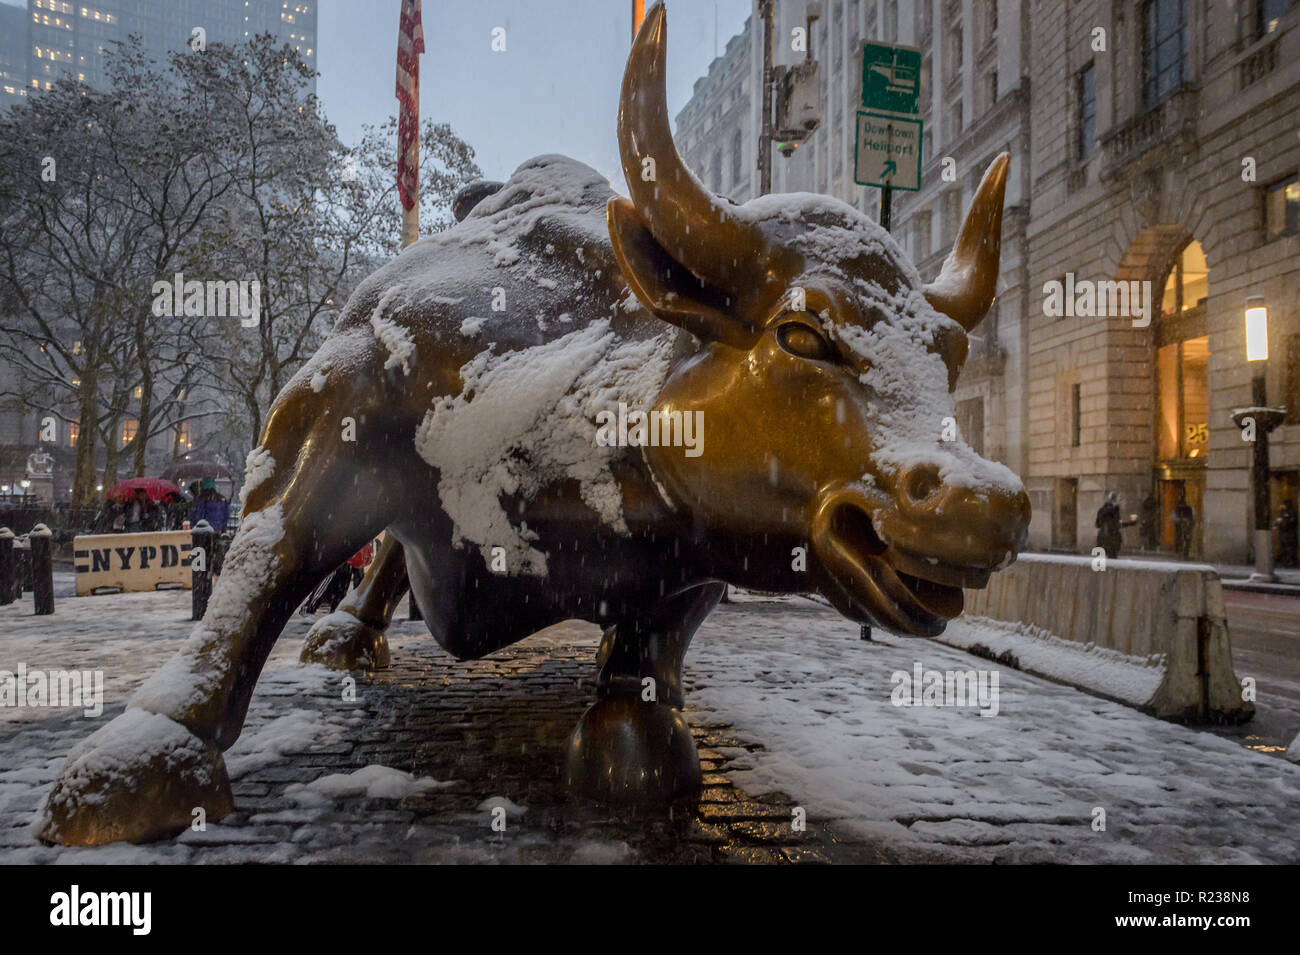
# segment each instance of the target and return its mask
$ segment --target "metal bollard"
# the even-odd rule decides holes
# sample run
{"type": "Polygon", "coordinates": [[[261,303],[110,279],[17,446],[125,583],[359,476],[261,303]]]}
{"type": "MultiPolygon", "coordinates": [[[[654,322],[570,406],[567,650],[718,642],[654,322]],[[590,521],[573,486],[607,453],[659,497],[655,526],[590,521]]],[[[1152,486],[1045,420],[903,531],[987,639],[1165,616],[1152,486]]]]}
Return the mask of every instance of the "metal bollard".
{"type": "Polygon", "coordinates": [[[215,559],[214,549],[216,537],[215,531],[206,520],[200,520],[191,530],[192,543],[191,558],[192,588],[192,621],[200,621],[205,614],[212,587],[212,576],[215,559]]]}
{"type": "Polygon", "coordinates": [[[14,535],[11,529],[7,527],[0,527],[0,605],[6,605],[18,599],[16,591],[17,571],[17,563],[14,552],[14,535]]]}
{"type": "Polygon", "coordinates": [[[43,523],[37,523],[28,535],[31,553],[31,562],[33,585],[34,615],[50,615],[54,613],[52,531],[43,523]]]}

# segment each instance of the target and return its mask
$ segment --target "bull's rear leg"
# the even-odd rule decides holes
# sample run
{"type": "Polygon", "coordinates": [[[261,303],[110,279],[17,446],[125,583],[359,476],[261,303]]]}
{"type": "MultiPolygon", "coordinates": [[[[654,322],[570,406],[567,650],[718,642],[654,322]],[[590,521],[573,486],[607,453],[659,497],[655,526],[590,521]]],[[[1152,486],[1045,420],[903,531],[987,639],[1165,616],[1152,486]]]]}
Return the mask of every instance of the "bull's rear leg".
{"type": "Polygon", "coordinates": [[[606,632],[599,654],[598,701],[588,709],[570,738],[566,766],[566,785],[571,793],[606,802],[660,804],[697,792],[702,778],[695,742],[681,712],[683,706],[682,663],[693,634],[721,598],[725,585],[715,582],[669,598],[641,617],[620,622],[606,632]]]}
{"type": "Polygon", "coordinates": [[[339,609],[315,622],[305,640],[299,659],[304,663],[317,663],[336,669],[381,669],[390,666],[390,654],[385,632],[391,621],[397,604],[407,588],[405,563],[402,545],[389,533],[358,587],[347,596],[339,609]]]}
{"type": "Polygon", "coordinates": [[[264,430],[261,446],[250,458],[244,515],[205,615],[180,650],[135,693],[126,712],[88,738],[71,753],[37,819],[37,835],[48,841],[79,846],[123,840],[141,842],[173,835],[188,826],[201,808],[209,821],[221,818],[234,807],[221,753],[238,739],[258,674],[286,621],[324,573],[335,568],[393,519],[393,498],[383,482],[382,451],[339,441],[339,414],[365,415],[382,402],[340,375],[338,387],[316,396],[301,379],[277,401],[264,430]]]}

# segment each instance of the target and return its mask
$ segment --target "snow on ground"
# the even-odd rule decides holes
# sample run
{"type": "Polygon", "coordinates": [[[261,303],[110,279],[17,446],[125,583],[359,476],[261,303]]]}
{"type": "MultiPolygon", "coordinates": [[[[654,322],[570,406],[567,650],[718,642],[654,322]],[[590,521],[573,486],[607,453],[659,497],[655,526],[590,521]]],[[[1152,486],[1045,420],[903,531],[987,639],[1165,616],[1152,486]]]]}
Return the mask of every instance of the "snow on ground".
{"type": "MultiPolygon", "coordinates": [[[[876,631],[876,643],[858,640],[858,628],[824,607],[798,598],[772,601],[738,593],[736,603],[721,606],[696,634],[687,663],[688,718],[698,725],[728,724],[734,737],[763,744],[764,750],[736,750],[734,782],[751,795],[783,791],[807,809],[809,818],[858,838],[960,861],[1155,862],[1300,862],[1300,766],[1253,752],[1212,734],[1159,721],[1124,707],[930,641],[901,639],[876,631]],[[995,670],[1000,680],[997,716],[981,717],[978,708],[892,706],[893,672],[910,672],[918,662],[927,670],[995,670]],[[1096,808],[1105,809],[1106,831],[1092,829],[1096,808]]],[[[271,781],[256,825],[209,827],[154,846],[75,849],[42,847],[28,829],[65,756],[77,742],[120,712],[127,696],[182,643],[191,628],[188,591],[71,598],[71,575],[59,575],[56,615],[33,618],[29,599],[0,609],[0,667],[103,668],[106,711],[97,721],[70,710],[0,708],[0,862],[343,861],[387,839],[387,858],[419,862],[453,822],[405,824],[381,801],[343,810],[340,800],[440,791],[453,781],[409,776],[404,767],[369,766],[352,772],[322,768],[314,781],[273,775],[286,754],[319,751],[374,731],[362,709],[339,703],[340,673],[295,662],[307,622],[296,617],[268,660],[252,701],[245,733],[225,757],[234,778],[271,781]]],[[[436,861],[501,861],[514,846],[493,854],[468,837],[436,855],[436,861]]],[[[574,850],[571,860],[626,860],[627,847],[598,840],[574,850]]],[[[417,623],[401,623],[391,644],[395,658],[415,644],[417,623]]],[[[553,632],[595,638],[596,628],[582,624],[553,632]]],[[[508,815],[525,808],[500,797],[508,815]]]]}
{"type": "Polygon", "coordinates": [[[749,793],[784,792],[803,802],[809,814],[893,845],[943,851],[956,859],[1017,862],[1298,862],[1300,858],[1300,767],[1255,753],[1214,735],[1148,717],[1127,708],[929,641],[900,638],[876,631],[876,643],[859,641],[857,626],[810,602],[788,601],[768,607],[756,602],[720,608],[696,633],[688,660],[688,706],[731,723],[737,736],[764,743],[766,750],[742,756],[752,768],[735,779],[749,793]],[[997,670],[1000,693],[998,716],[981,717],[977,708],[895,707],[891,702],[893,671],[910,672],[917,662],[932,670],[997,670]],[[1106,831],[1092,830],[1095,808],[1105,809],[1106,831]]]}

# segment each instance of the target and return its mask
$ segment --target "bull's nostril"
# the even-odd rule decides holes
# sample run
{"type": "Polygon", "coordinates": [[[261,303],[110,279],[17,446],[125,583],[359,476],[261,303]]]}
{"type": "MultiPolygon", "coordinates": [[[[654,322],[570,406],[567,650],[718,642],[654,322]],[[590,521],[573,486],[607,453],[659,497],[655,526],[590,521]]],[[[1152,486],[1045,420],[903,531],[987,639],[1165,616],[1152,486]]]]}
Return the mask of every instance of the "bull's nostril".
{"type": "Polygon", "coordinates": [[[933,469],[926,467],[917,467],[908,471],[904,479],[904,492],[913,502],[920,503],[926,500],[941,484],[937,472],[933,469]]]}

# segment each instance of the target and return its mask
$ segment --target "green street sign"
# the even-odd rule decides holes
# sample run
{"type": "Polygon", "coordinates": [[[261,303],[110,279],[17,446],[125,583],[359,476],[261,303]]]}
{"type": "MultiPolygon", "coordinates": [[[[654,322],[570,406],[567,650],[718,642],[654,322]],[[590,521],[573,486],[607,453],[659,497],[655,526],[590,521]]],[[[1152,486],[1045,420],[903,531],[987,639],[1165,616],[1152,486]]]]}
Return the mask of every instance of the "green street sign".
{"type": "Polygon", "coordinates": [[[858,185],[916,191],[920,190],[920,177],[923,125],[920,120],[899,118],[881,113],[859,110],[857,116],[854,180],[858,185]]]}
{"type": "Polygon", "coordinates": [[[861,59],[861,108],[906,117],[919,117],[920,83],[922,57],[919,48],[866,41],[862,44],[861,59]]]}

